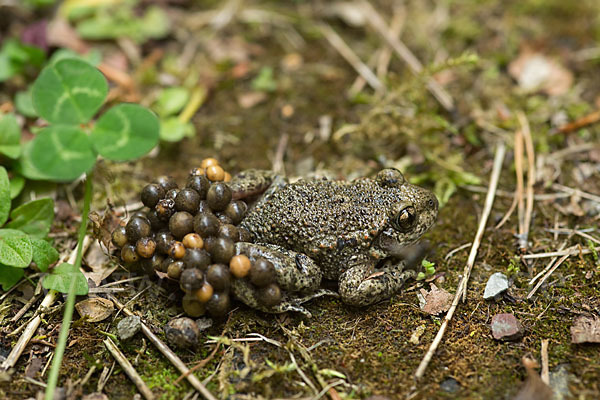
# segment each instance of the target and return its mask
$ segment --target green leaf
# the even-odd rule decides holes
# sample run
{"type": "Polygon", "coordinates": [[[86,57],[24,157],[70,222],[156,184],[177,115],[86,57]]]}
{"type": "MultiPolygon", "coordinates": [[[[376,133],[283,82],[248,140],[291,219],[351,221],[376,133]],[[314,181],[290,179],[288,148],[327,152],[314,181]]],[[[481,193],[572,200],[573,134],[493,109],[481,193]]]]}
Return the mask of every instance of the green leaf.
{"type": "Polygon", "coordinates": [[[52,123],[81,124],[88,122],[96,113],[103,104],[108,92],[108,84],[101,72],[87,62],[68,58],[51,65],[46,66],[33,85],[32,91],[34,107],[41,117],[52,123]]]}
{"type": "Polygon", "coordinates": [[[135,104],[123,103],[112,108],[99,118],[91,134],[91,139],[97,152],[105,158],[116,161],[125,161],[135,159],[147,153],[157,144],[159,137],[159,125],[158,120],[154,113],[142,106],[135,104]]]}
{"type": "Polygon", "coordinates": [[[15,96],[15,106],[17,111],[21,114],[27,117],[34,118],[38,116],[38,115],[33,105],[32,91],[31,86],[26,90],[17,92],[15,96]]]}
{"type": "Polygon", "coordinates": [[[45,57],[44,52],[40,49],[34,46],[26,45],[15,39],[7,39],[0,50],[0,82],[4,81],[24,71],[26,67],[30,66],[39,67],[43,64],[45,57]]]}
{"type": "MultiPolygon", "coordinates": [[[[50,179],[60,181],[70,181],[91,170],[96,160],[90,139],[84,132],[75,126],[53,125],[42,129],[32,141],[32,147],[23,155],[28,158],[27,162],[44,176],[50,179]]],[[[24,169],[23,174],[29,178],[24,169]]]]}
{"type": "Polygon", "coordinates": [[[34,142],[32,139],[31,141],[24,143],[21,156],[18,162],[15,167],[17,171],[25,177],[29,179],[36,180],[48,180],[52,178],[45,174],[36,167],[32,162],[33,159],[31,153],[33,148],[34,142]]]}
{"type": "Polygon", "coordinates": [[[82,272],[73,265],[68,263],[62,263],[51,270],[50,274],[44,277],[42,282],[42,286],[47,289],[52,289],[64,293],[68,293],[71,282],[74,280],[74,291],[76,295],[86,295],[89,289],[87,281],[82,272]]]}
{"type": "Polygon", "coordinates": [[[165,117],[171,116],[182,110],[189,100],[190,95],[188,90],[182,87],[171,87],[173,88],[168,88],[161,91],[158,97],[154,108],[160,117],[165,117]]]}
{"type": "Polygon", "coordinates": [[[61,48],[54,52],[51,57],[48,63],[51,64],[55,64],[60,61],[66,59],[77,59],[88,63],[93,66],[97,66],[101,62],[102,56],[99,50],[93,49],[83,55],[79,54],[74,51],[69,49],[61,48]]]}
{"type": "MultiPolygon", "coordinates": [[[[19,175],[16,175],[11,178],[9,183],[10,189],[10,198],[13,199],[17,197],[21,192],[23,190],[25,183],[25,178],[19,175]]],[[[2,225],[0,222],[0,226],[2,225]]]]}
{"type": "Polygon", "coordinates": [[[44,238],[48,233],[54,217],[54,201],[49,198],[43,198],[26,203],[14,209],[10,214],[11,220],[6,226],[6,228],[15,229],[19,230],[28,234],[34,238],[44,238]]]}
{"type": "Polygon", "coordinates": [[[59,254],[57,250],[49,243],[45,240],[41,239],[31,239],[33,254],[32,260],[37,264],[39,270],[43,272],[47,271],[48,267],[59,259],[59,254]]]}
{"type": "Polygon", "coordinates": [[[10,113],[0,117],[0,153],[12,159],[15,159],[19,157],[21,150],[20,140],[21,132],[14,114],[10,113]]]}
{"type": "Polygon", "coordinates": [[[270,67],[262,67],[257,77],[252,81],[251,85],[254,90],[269,92],[274,92],[277,88],[277,83],[274,78],[273,73],[273,69],[270,67]]]}
{"type": "Polygon", "coordinates": [[[16,268],[8,266],[2,265],[0,263],[0,284],[3,290],[7,291],[17,283],[18,283],[20,279],[24,276],[24,269],[20,268],[16,268]]]}
{"type": "Polygon", "coordinates": [[[2,166],[0,166],[0,226],[4,225],[9,215],[11,206],[10,185],[6,169],[2,166]]]}
{"type": "Polygon", "coordinates": [[[0,264],[20,268],[25,268],[32,262],[32,246],[30,238],[24,233],[20,231],[11,229],[0,229],[0,264]]]}
{"type": "Polygon", "coordinates": [[[195,133],[195,129],[193,125],[189,122],[184,123],[180,121],[178,117],[172,117],[160,121],[160,139],[164,141],[171,142],[176,142],[181,140],[185,137],[193,137],[195,133]]]}

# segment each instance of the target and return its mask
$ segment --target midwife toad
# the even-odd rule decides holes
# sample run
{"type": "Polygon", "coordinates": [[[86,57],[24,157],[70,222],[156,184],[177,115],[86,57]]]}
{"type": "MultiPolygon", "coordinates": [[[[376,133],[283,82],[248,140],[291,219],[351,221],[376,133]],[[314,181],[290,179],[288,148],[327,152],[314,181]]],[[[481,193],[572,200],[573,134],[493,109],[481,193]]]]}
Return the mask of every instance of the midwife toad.
{"type": "Polygon", "coordinates": [[[277,282],[285,294],[282,303],[272,307],[265,307],[257,298],[257,290],[245,280],[236,280],[232,287],[234,294],[249,306],[269,312],[281,312],[292,310],[308,313],[298,304],[327,292],[319,289],[322,278],[338,281],[339,294],[345,303],[358,306],[368,305],[390,297],[400,290],[405,280],[416,275],[416,270],[406,270],[405,254],[408,247],[432,226],[437,216],[438,202],[434,194],[427,190],[407,182],[401,172],[395,169],[383,169],[374,179],[364,178],[351,181],[325,180],[301,180],[290,184],[270,174],[252,170],[240,174],[230,183],[235,197],[240,198],[269,188],[256,204],[247,213],[240,225],[251,233],[254,243],[236,243],[236,254],[246,254],[252,261],[263,256],[275,265],[277,282]]]}

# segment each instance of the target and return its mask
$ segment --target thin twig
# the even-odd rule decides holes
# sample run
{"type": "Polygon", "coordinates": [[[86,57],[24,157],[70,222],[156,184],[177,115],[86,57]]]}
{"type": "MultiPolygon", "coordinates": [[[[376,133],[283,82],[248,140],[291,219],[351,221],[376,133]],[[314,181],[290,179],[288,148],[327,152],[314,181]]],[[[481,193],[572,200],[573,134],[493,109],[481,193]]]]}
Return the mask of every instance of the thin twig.
{"type": "Polygon", "coordinates": [[[374,90],[381,91],[385,89],[385,87],[370,68],[363,62],[360,59],[339,35],[326,23],[322,23],[320,26],[320,30],[328,41],[349,64],[355,69],[357,73],[361,75],[374,90]]]}
{"type": "Polygon", "coordinates": [[[582,191],[578,189],[572,188],[557,183],[553,183],[555,184],[552,184],[552,188],[567,193],[571,195],[576,195],[583,198],[593,201],[597,203],[600,203],[600,196],[599,196],[582,191]]]}
{"type": "Polygon", "coordinates": [[[528,121],[524,113],[520,111],[517,114],[521,127],[525,144],[525,148],[527,156],[528,166],[527,174],[526,203],[523,226],[524,230],[521,234],[520,238],[521,242],[520,245],[521,251],[526,251],[528,244],[528,238],[532,215],[534,199],[533,187],[535,183],[535,156],[532,138],[528,121]]]}
{"type": "MultiPolygon", "coordinates": [[[[562,193],[550,193],[534,194],[534,200],[538,201],[553,200],[570,197],[572,194],[564,192],[562,193]]],[[[466,190],[477,193],[485,193],[488,191],[485,187],[474,185],[460,185],[459,187],[466,190]]],[[[516,193],[502,190],[498,190],[496,194],[497,197],[510,198],[512,199],[516,197],[516,193]]]]}
{"type": "MultiPolygon", "coordinates": [[[[530,280],[528,284],[532,285],[552,267],[553,264],[555,263],[559,256],[554,256],[551,260],[543,270],[538,273],[535,277],[530,280]]],[[[565,243],[563,243],[559,249],[559,251],[563,250],[565,243]]]]}
{"type": "Polygon", "coordinates": [[[541,362],[542,366],[541,373],[541,377],[542,381],[548,385],[550,384],[549,375],[549,367],[548,350],[549,340],[544,338],[541,342],[541,362]]]}
{"type": "Polygon", "coordinates": [[[558,128],[558,131],[562,133],[568,133],[581,128],[587,125],[595,123],[600,121],[600,110],[597,110],[575,121],[566,124],[558,128]]]}
{"type": "Polygon", "coordinates": [[[564,254],[554,265],[543,277],[530,292],[525,299],[529,299],[528,300],[535,294],[538,289],[550,276],[566,259],[570,257],[571,254],[564,254]]]}
{"type": "MultiPolygon", "coordinates": [[[[364,0],[358,0],[358,3],[362,6],[364,14],[368,22],[383,38],[394,50],[398,55],[409,67],[413,73],[417,75],[422,72],[423,66],[420,62],[402,41],[390,34],[390,29],[384,20],[368,1],[364,0]]],[[[427,82],[427,88],[444,108],[449,112],[454,111],[454,102],[452,98],[434,79],[430,78],[427,82]]]]}
{"type": "Polygon", "coordinates": [[[136,386],[140,392],[146,399],[151,400],[155,398],[154,394],[142,379],[130,362],[127,359],[124,354],[120,351],[116,345],[110,338],[106,338],[103,342],[109,351],[117,361],[123,369],[127,375],[133,382],[136,386]]]}
{"type": "Polygon", "coordinates": [[[515,195],[511,204],[511,205],[506,213],[501,220],[494,228],[496,230],[502,227],[508,220],[514,211],[516,207],[518,202],[518,198],[515,192],[515,195]]]}
{"type": "Polygon", "coordinates": [[[524,147],[522,130],[520,129],[515,132],[514,141],[514,162],[516,177],[516,189],[515,193],[517,201],[518,225],[518,229],[519,247],[521,247],[522,239],[525,230],[524,223],[525,204],[524,199],[524,188],[523,169],[524,147]]]}
{"type": "Polygon", "coordinates": [[[460,282],[451,306],[446,315],[439,331],[420,364],[415,373],[415,378],[419,379],[422,378],[426,369],[442,339],[446,329],[458,305],[461,298],[466,291],[468,279],[473,266],[489,215],[491,211],[498,182],[505,153],[505,146],[504,142],[500,142],[496,150],[493,168],[489,186],[488,194],[486,198],[484,209],[481,216],[479,226],[476,234],[473,243],[461,282],[460,282]]]}
{"type": "Polygon", "coordinates": [[[580,250],[574,246],[562,251],[549,252],[523,255],[521,258],[524,259],[529,259],[546,258],[558,256],[571,255],[579,254],[583,255],[591,253],[591,250],[586,248],[580,250]]]}
{"type": "MultiPolygon", "coordinates": [[[[146,324],[142,322],[141,325],[141,330],[158,349],[182,374],[188,374],[189,369],[178,356],[151,331],[146,324]]],[[[190,374],[185,376],[186,378],[194,388],[208,400],[217,400],[195,375],[190,374]]],[[[113,296],[109,294],[109,298],[114,302],[116,306],[129,316],[136,315],[128,309],[113,296]]]]}

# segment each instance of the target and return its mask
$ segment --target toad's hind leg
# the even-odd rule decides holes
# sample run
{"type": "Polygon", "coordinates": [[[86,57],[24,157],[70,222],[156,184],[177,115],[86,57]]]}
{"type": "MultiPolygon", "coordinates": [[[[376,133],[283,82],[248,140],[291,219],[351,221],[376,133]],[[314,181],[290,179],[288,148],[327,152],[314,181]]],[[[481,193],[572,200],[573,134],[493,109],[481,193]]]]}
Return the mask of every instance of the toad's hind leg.
{"type": "Polygon", "coordinates": [[[401,261],[396,264],[391,266],[387,266],[375,270],[369,269],[371,272],[365,277],[365,265],[359,265],[349,269],[342,274],[339,279],[339,290],[342,300],[347,304],[355,306],[366,306],[380,301],[389,298],[400,291],[407,279],[416,277],[416,271],[411,269],[404,270],[404,261],[401,261]]]}

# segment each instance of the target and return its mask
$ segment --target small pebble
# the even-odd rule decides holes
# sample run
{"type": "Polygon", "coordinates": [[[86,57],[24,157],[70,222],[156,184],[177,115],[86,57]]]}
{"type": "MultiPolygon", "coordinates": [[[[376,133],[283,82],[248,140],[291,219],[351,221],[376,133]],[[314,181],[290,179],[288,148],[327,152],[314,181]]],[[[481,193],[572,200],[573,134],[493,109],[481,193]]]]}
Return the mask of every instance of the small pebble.
{"type": "Polygon", "coordinates": [[[168,341],[177,347],[184,348],[189,348],[197,345],[200,332],[195,322],[191,318],[183,317],[181,318],[177,318],[170,321],[165,328],[165,333],[168,341]]]}
{"type": "Polygon", "coordinates": [[[504,274],[500,272],[496,272],[490,276],[485,288],[483,296],[485,300],[494,299],[501,294],[507,290],[509,286],[508,282],[508,278],[504,274]]]}
{"type": "Polygon", "coordinates": [[[503,313],[501,314],[497,314],[493,316],[491,324],[491,328],[494,339],[499,340],[510,341],[520,339],[523,335],[523,327],[514,315],[509,313],[503,313]]]}
{"type": "Polygon", "coordinates": [[[141,328],[141,321],[139,316],[132,315],[134,316],[129,316],[122,319],[117,325],[117,331],[118,337],[122,340],[126,340],[134,336],[141,328]]]}

